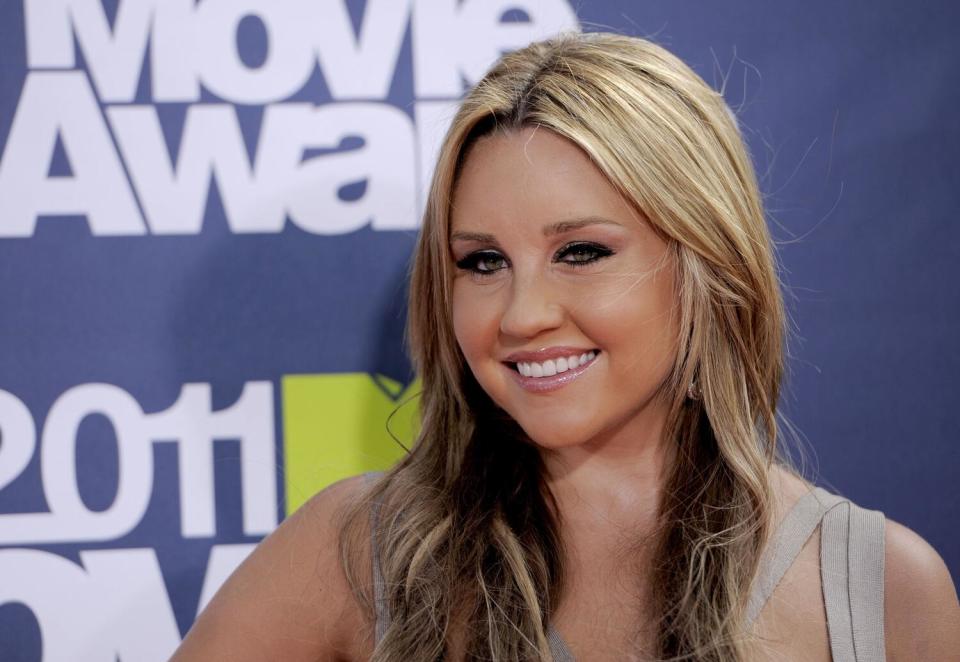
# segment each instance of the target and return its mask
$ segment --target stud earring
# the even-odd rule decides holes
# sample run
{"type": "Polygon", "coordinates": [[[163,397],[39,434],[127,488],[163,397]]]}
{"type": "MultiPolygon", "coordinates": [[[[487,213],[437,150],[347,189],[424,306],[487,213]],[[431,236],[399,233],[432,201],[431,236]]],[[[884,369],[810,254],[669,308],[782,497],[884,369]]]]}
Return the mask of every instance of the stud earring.
{"type": "Polygon", "coordinates": [[[687,394],[688,399],[696,401],[700,399],[701,393],[700,389],[694,380],[688,385],[687,394]]]}

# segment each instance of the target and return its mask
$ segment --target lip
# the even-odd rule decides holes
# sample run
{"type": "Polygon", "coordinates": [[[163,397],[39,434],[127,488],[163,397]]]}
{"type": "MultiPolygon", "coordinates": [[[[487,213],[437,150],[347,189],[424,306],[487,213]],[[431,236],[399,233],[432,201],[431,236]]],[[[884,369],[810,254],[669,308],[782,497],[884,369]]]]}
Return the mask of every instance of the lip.
{"type": "MultiPolygon", "coordinates": [[[[599,350],[594,349],[579,351],[582,355],[583,351],[592,351],[597,352],[596,356],[586,364],[549,377],[528,377],[521,375],[517,369],[510,365],[504,365],[505,369],[509,370],[520,387],[529,392],[540,393],[553,391],[563,387],[579,377],[597,363],[600,356],[599,350]]],[[[536,361],[541,362],[548,359],[566,357],[578,353],[574,348],[551,348],[540,353],[534,352],[520,352],[510,355],[511,358],[517,356],[516,362],[536,361]],[[556,350],[561,349],[569,353],[557,353],[547,354],[556,350]],[[535,356],[539,358],[530,358],[535,356]]]]}

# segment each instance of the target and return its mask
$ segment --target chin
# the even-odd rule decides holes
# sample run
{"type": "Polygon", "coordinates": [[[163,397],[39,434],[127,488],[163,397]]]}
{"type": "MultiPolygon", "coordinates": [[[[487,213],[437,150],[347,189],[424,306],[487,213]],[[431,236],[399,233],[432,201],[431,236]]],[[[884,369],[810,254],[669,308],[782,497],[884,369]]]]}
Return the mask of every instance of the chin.
{"type": "Polygon", "coordinates": [[[537,425],[525,425],[520,421],[520,426],[531,441],[537,446],[546,450],[552,450],[570,447],[578,445],[589,439],[591,433],[574,426],[553,425],[549,426],[537,425]]]}

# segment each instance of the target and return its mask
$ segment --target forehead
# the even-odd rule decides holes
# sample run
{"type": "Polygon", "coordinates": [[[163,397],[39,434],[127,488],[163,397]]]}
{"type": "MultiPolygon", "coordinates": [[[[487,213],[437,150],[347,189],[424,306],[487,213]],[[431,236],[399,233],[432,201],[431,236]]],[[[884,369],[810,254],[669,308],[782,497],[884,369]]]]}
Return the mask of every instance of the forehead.
{"type": "Polygon", "coordinates": [[[598,216],[623,221],[639,221],[640,217],[584,151],[567,139],[543,127],[526,127],[520,130],[493,134],[481,138],[469,149],[454,190],[451,223],[451,231],[490,230],[491,226],[536,228],[544,225],[572,219],[598,216]]]}

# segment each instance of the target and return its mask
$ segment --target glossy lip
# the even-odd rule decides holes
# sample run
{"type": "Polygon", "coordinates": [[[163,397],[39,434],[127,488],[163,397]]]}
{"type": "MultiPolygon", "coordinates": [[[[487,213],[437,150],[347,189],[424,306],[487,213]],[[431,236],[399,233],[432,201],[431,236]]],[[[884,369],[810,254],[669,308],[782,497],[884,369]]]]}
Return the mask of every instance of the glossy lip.
{"type": "Polygon", "coordinates": [[[599,349],[578,350],[574,348],[562,347],[564,348],[550,348],[536,352],[518,352],[510,355],[508,359],[514,362],[527,362],[532,361],[541,362],[549,359],[564,358],[575,354],[579,355],[589,351],[594,351],[597,355],[587,363],[549,377],[525,377],[512,365],[505,363],[504,367],[511,372],[514,379],[525,390],[537,393],[549,392],[559,389],[577,378],[596,364],[601,354],[599,349]]]}

